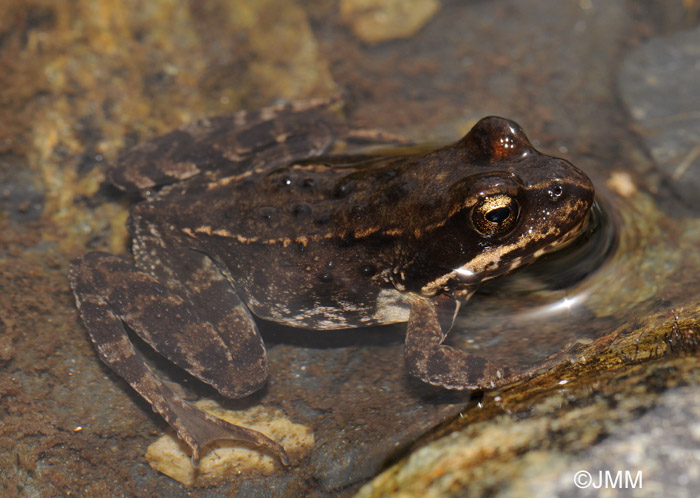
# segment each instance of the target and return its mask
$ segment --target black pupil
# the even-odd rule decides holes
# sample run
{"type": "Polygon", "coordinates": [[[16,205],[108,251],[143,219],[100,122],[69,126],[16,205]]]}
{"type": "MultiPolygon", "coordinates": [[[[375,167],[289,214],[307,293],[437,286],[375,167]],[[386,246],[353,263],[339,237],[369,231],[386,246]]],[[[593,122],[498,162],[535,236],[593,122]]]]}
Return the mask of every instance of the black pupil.
{"type": "Polygon", "coordinates": [[[486,214],[485,217],[488,221],[494,223],[499,224],[506,220],[510,214],[510,207],[503,207],[501,208],[493,209],[486,214]]]}

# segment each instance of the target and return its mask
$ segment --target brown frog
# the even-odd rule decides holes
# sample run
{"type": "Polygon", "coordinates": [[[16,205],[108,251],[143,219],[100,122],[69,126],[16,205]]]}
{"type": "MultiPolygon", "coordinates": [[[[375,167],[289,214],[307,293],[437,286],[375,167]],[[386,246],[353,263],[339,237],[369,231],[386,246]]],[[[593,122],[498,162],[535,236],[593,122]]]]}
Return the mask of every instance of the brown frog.
{"type": "Polygon", "coordinates": [[[131,344],[124,323],[162,355],[230,398],[241,398],[261,388],[268,375],[266,352],[253,316],[296,327],[329,330],[408,321],[404,359],[409,373],[428,383],[450,389],[491,389],[533,374],[541,364],[518,372],[443,344],[459,309],[482,282],[511,272],[575,236],[580,230],[593,201],[594,188],[586,175],[567,161],[536,152],[517,123],[497,117],[484,118],[458,143],[424,154],[356,157],[332,155],[339,144],[385,142],[392,137],[343,125],[327,110],[327,102],[311,101],[203,120],[133,148],[110,173],[111,181],[122,190],[142,192],[147,199],[133,206],[127,226],[133,239],[133,263],[108,253],[92,252],[71,264],[70,277],[78,308],[101,359],[151,404],[190,447],[196,465],[206,444],[220,438],[244,439],[275,452],[286,465],[289,461],[285,449],[262,434],[215,418],[182,399],[150,369],[131,344]]]}

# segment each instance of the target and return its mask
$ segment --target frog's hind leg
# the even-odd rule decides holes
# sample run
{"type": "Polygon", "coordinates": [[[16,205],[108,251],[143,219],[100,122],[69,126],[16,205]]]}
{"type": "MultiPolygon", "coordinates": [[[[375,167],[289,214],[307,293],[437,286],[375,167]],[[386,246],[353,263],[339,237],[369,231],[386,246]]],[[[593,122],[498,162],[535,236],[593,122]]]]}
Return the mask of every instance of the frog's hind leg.
{"type": "Polygon", "coordinates": [[[338,118],[327,109],[334,103],[334,99],[315,99],[265,108],[254,111],[240,111],[230,115],[208,118],[186,125],[169,133],[135,146],[120,157],[116,165],[109,173],[111,181],[121,189],[131,192],[143,191],[185,180],[204,173],[213,173],[220,176],[239,175],[251,170],[258,172],[269,171],[299,159],[315,157],[328,152],[336,141],[338,118]]]}
{"type": "Polygon", "coordinates": [[[276,454],[286,466],[290,461],[282,446],[258,432],[234,425],[212,416],[183,400],[162,381],[135,350],[124,327],[124,322],[159,352],[201,379],[212,384],[226,396],[237,398],[259,389],[267,375],[267,360],[262,342],[247,311],[241,313],[240,306],[229,313],[221,313],[217,321],[228,321],[228,327],[243,327],[243,332],[223,336],[216,331],[213,324],[188,299],[126,261],[110,254],[93,252],[71,264],[70,279],[79,311],[102,360],[146,399],[192,449],[192,460],[197,465],[205,445],[216,439],[232,439],[249,441],[276,454]]]}
{"type": "Polygon", "coordinates": [[[121,156],[109,175],[113,184],[128,192],[142,192],[188,179],[203,174],[213,177],[234,177],[252,171],[263,173],[297,161],[333,153],[334,148],[344,143],[377,144],[404,144],[408,142],[400,136],[380,131],[349,128],[331,109],[338,99],[312,99],[249,111],[240,111],[230,115],[202,119],[133,147],[121,156]]]}

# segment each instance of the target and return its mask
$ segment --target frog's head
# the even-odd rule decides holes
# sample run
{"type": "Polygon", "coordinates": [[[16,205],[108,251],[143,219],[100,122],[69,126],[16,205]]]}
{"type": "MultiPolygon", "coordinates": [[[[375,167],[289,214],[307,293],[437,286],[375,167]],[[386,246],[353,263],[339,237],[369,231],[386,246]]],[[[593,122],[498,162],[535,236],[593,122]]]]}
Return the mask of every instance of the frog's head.
{"type": "Polygon", "coordinates": [[[593,202],[594,188],[589,178],[580,170],[566,160],[544,155],[535,150],[518,124],[499,117],[487,117],[478,122],[464,138],[452,147],[445,157],[459,163],[445,166],[452,171],[462,171],[461,177],[451,174],[451,182],[445,193],[450,208],[439,225],[427,232],[420,242],[422,255],[414,269],[423,272],[420,292],[424,295],[433,295],[440,292],[451,294],[458,298],[466,296],[481,282],[510,272],[559,246],[579,233],[593,202]]]}

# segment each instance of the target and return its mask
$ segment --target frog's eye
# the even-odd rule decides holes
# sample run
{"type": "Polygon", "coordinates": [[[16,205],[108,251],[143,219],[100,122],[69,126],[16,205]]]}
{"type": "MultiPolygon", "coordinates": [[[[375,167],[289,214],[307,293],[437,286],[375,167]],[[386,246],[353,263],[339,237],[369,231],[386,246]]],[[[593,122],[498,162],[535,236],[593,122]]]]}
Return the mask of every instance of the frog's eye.
{"type": "Polygon", "coordinates": [[[515,198],[508,195],[499,194],[483,198],[473,209],[471,215],[472,225],[478,233],[485,237],[490,237],[504,234],[510,231],[514,226],[517,220],[519,212],[519,207],[515,198]]]}

